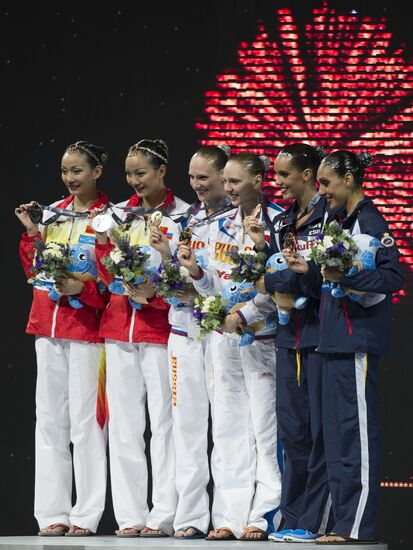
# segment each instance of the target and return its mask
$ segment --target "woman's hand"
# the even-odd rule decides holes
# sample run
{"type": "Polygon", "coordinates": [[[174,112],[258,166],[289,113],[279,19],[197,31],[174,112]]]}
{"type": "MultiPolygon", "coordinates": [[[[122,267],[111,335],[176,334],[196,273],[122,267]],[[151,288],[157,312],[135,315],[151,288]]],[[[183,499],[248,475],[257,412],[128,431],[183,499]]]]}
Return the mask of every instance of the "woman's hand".
{"type": "Polygon", "coordinates": [[[132,299],[137,298],[142,298],[149,299],[154,297],[156,293],[156,289],[152,284],[150,280],[146,277],[144,282],[136,285],[129,282],[125,282],[124,285],[127,293],[132,299]]]}
{"type": "Polygon", "coordinates": [[[223,322],[221,327],[224,332],[231,333],[235,333],[241,326],[242,328],[242,321],[238,314],[236,313],[229,313],[225,318],[223,322]]]}
{"type": "Polygon", "coordinates": [[[22,204],[17,208],[15,210],[15,214],[21,222],[25,228],[29,236],[34,236],[39,232],[39,228],[38,224],[34,224],[31,220],[29,216],[29,212],[31,208],[33,208],[36,204],[35,200],[28,203],[22,204]]]}
{"type": "Polygon", "coordinates": [[[84,283],[70,276],[70,275],[63,274],[55,281],[55,285],[59,293],[63,295],[70,296],[76,295],[82,292],[84,287],[84,283]]]}
{"type": "Polygon", "coordinates": [[[189,290],[184,291],[180,291],[175,294],[175,297],[185,304],[185,305],[192,306],[194,303],[195,298],[198,296],[198,293],[194,288],[189,290]]]}
{"type": "Polygon", "coordinates": [[[307,261],[300,255],[293,251],[289,248],[282,249],[282,253],[286,261],[287,267],[293,271],[299,274],[305,274],[308,272],[309,268],[307,261]]]}
{"type": "Polygon", "coordinates": [[[172,256],[169,241],[165,234],[157,227],[152,227],[150,231],[149,239],[149,243],[151,247],[158,251],[161,255],[163,261],[164,261],[172,256]]]}
{"type": "Polygon", "coordinates": [[[181,265],[187,268],[191,276],[196,277],[200,275],[200,269],[196,261],[195,253],[191,247],[187,245],[181,244],[179,248],[177,256],[179,261],[181,265]]]}
{"type": "Polygon", "coordinates": [[[265,287],[265,279],[263,274],[254,284],[254,287],[257,292],[263,294],[268,294],[265,287]]]}
{"type": "Polygon", "coordinates": [[[261,205],[259,204],[255,208],[250,216],[246,216],[243,221],[244,229],[253,241],[256,249],[260,251],[264,250],[265,246],[265,234],[264,229],[259,219],[261,211],[261,205]]]}
{"type": "Polygon", "coordinates": [[[95,230],[92,224],[95,217],[101,214],[105,211],[107,207],[105,206],[101,206],[103,207],[93,209],[89,212],[88,217],[88,223],[90,227],[94,230],[96,241],[99,244],[105,244],[107,243],[109,239],[108,234],[105,230],[105,232],[99,232],[95,230]]]}
{"type": "Polygon", "coordinates": [[[340,282],[343,276],[343,272],[337,269],[325,266],[321,266],[321,273],[323,277],[324,280],[327,280],[333,282],[340,282]]]}

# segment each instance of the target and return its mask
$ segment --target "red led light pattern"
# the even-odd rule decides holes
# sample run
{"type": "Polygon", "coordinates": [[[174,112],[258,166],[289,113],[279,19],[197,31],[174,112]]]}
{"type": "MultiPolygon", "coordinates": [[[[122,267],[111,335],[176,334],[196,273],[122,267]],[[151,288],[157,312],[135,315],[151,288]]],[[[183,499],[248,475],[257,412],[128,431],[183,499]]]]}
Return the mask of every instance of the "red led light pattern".
{"type": "MultiPolygon", "coordinates": [[[[247,150],[267,155],[274,160],[281,145],[298,141],[304,141],[313,145],[324,145],[328,151],[344,148],[357,151],[367,150],[374,155],[374,164],[366,173],[365,188],[387,219],[411,275],[404,289],[395,299],[413,290],[413,254],[412,241],[413,183],[411,172],[413,161],[413,104],[412,99],[413,67],[404,59],[402,46],[395,50],[390,47],[391,34],[386,28],[386,18],[377,20],[348,13],[343,14],[326,6],[313,10],[313,18],[299,28],[290,9],[280,9],[275,12],[276,18],[269,33],[261,22],[256,37],[251,43],[242,42],[238,49],[239,65],[236,69],[227,69],[217,76],[216,88],[205,93],[205,118],[196,123],[196,128],[202,132],[201,144],[229,143],[234,153],[247,150]]],[[[274,173],[269,173],[269,186],[274,186],[274,173]]]]}

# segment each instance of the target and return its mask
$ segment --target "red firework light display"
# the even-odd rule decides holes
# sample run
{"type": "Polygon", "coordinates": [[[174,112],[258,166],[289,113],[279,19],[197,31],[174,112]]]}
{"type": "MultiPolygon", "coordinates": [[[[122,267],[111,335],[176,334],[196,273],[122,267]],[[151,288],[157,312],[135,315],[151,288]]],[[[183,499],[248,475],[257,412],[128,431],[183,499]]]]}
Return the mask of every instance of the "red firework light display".
{"type": "MultiPolygon", "coordinates": [[[[247,149],[274,159],[282,145],[296,141],[304,141],[313,145],[324,145],[328,151],[344,148],[357,151],[368,150],[375,156],[374,164],[367,172],[365,185],[366,193],[372,197],[390,224],[409,272],[406,288],[397,297],[411,293],[413,274],[412,222],[413,200],[413,183],[411,178],[413,121],[412,89],[413,67],[404,59],[402,46],[395,50],[390,47],[391,34],[386,28],[386,18],[359,17],[356,13],[343,14],[326,6],[313,10],[313,17],[300,30],[290,9],[278,9],[271,28],[260,22],[255,39],[250,43],[242,42],[238,48],[239,66],[234,69],[227,69],[217,76],[216,89],[205,92],[205,118],[196,123],[196,128],[203,132],[202,144],[228,143],[236,153],[247,149]]],[[[274,173],[269,173],[269,185],[273,185],[274,173]]]]}

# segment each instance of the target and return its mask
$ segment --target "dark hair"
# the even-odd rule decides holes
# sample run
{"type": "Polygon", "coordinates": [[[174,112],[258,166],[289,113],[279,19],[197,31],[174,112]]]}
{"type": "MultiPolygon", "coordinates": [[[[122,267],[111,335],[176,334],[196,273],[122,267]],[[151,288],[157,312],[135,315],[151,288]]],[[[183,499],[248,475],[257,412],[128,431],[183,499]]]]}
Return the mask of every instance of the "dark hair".
{"type": "Polygon", "coordinates": [[[294,144],[283,146],[278,154],[291,155],[290,163],[301,171],[311,169],[315,181],[318,168],[322,160],[326,154],[324,148],[320,146],[311,146],[305,143],[292,143],[294,144]]]}
{"type": "Polygon", "coordinates": [[[213,145],[202,146],[196,151],[195,155],[199,155],[205,158],[213,163],[214,167],[218,170],[222,170],[230,157],[231,150],[229,146],[225,144],[222,144],[217,146],[213,145]]]}
{"type": "Polygon", "coordinates": [[[150,164],[156,169],[163,165],[167,165],[169,160],[168,155],[168,147],[165,141],[158,139],[143,139],[138,142],[130,147],[128,151],[128,156],[130,157],[135,156],[139,153],[146,157],[150,164]]]}
{"type": "Polygon", "coordinates": [[[87,161],[92,168],[96,167],[98,165],[104,165],[108,158],[108,154],[103,147],[92,144],[85,141],[77,141],[66,148],[65,152],[70,154],[77,153],[83,154],[86,158],[87,161]]]}
{"type": "Polygon", "coordinates": [[[335,174],[336,173],[343,178],[346,173],[352,173],[356,187],[361,187],[363,183],[365,168],[369,167],[372,163],[373,156],[367,152],[356,154],[350,151],[344,150],[339,150],[331,153],[324,158],[322,162],[323,164],[327,164],[335,174]]]}
{"type": "Polygon", "coordinates": [[[253,153],[247,152],[242,152],[233,156],[228,160],[233,161],[240,163],[249,174],[253,176],[260,175],[263,179],[265,173],[271,164],[271,161],[268,156],[264,155],[259,156],[253,153]]]}

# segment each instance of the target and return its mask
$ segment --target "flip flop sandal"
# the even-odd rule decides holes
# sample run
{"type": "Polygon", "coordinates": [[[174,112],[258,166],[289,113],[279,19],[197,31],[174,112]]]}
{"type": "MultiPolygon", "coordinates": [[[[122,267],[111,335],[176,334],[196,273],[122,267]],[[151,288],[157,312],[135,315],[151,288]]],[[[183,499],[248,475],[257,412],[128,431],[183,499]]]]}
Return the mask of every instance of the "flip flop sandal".
{"type": "Polygon", "coordinates": [[[69,530],[69,526],[66,525],[61,523],[57,523],[49,526],[44,529],[53,529],[57,527],[62,527],[62,530],[57,532],[43,530],[39,530],[38,535],[38,536],[47,537],[53,537],[64,536],[69,530]]]}
{"type": "Polygon", "coordinates": [[[140,537],[143,538],[162,538],[169,537],[169,535],[168,534],[163,532],[160,530],[152,530],[149,532],[142,532],[141,530],[140,537]]]}
{"type": "Polygon", "coordinates": [[[248,542],[259,542],[266,541],[269,539],[268,538],[267,534],[263,531],[257,528],[246,528],[243,532],[239,540],[241,541],[248,542]],[[249,538],[248,535],[254,533],[258,533],[261,535],[258,537],[253,537],[249,538]]]}
{"type": "Polygon", "coordinates": [[[365,545],[370,544],[372,545],[377,544],[377,541],[367,540],[356,539],[334,533],[329,533],[324,536],[333,536],[340,537],[344,539],[343,541],[323,541],[318,539],[314,542],[318,545],[365,545]]]}
{"type": "Polygon", "coordinates": [[[66,538],[67,537],[85,537],[94,535],[94,533],[92,533],[90,529],[86,528],[82,528],[78,526],[74,525],[72,525],[71,529],[78,530],[79,530],[79,532],[75,531],[69,531],[65,533],[66,538]]]}
{"type": "Polygon", "coordinates": [[[140,532],[138,529],[134,528],[126,528],[115,532],[116,536],[120,538],[135,538],[140,537],[140,532]],[[133,532],[127,532],[129,531],[135,531],[133,532]]]}
{"type": "Polygon", "coordinates": [[[224,537],[220,537],[210,536],[210,533],[205,539],[205,540],[210,541],[220,541],[237,540],[234,534],[228,529],[222,528],[218,528],[220,529],[216,529],[216,531],[219,531],[223,530],[230,534],[229,535],[224,537]]]}
{"type": "Polygon", "coordinates": [[[202,539],[205,538],[205,533],[204,533],[195,527],[193,526],[187,526],[182,528],[178,529],[178,531],[182,531],[185,533],[190,529],[192,529],[196,532],[192,535],[186,536],[174,536],[175,539],[184,540],[202,539]]]}

